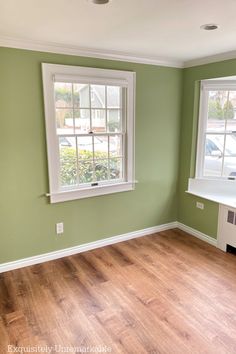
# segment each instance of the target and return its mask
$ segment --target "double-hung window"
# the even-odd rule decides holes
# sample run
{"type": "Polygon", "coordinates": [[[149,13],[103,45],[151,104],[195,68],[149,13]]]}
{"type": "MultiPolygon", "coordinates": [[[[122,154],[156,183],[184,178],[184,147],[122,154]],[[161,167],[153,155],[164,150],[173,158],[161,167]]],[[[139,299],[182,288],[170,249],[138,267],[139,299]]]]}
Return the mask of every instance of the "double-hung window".
{"type": "Polygon", "coordinates": [[[199,119],[198,136],[197,160],[196,169],[196,177],[205,179],[232,180],[236,179],[236,80],[212,79],[214,80],[205,80],[201,82],[201,98],[199,119]]]}
{"type": "Polygon", "coordinates": [[[105,194],[126,191],[134,189],[134,111],[135,89],[135,73],[131,72],[71,66],[48,64],[42,64],[47,141],[50,194],[51,203],[83,198],[105,194]]]}

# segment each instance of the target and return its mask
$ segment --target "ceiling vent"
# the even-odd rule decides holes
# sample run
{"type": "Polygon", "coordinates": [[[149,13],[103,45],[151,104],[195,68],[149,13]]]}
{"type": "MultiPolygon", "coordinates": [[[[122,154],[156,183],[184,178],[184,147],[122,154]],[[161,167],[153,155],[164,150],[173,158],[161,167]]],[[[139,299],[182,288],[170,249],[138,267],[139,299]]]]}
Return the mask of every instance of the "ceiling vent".
{"type": "Polygon", "coordinates": [[[104,4],[110,3],[109,2],[109,0],[93,0],[91,1],[95,4],[101,4],[99,5],[104,4]]]}
{"type": "Polygon", "coordinates": [[[216,24],[205,24],[200,27],[200,28],[207,31],[210,31],[218,29],[220,27],[216,24]]]}

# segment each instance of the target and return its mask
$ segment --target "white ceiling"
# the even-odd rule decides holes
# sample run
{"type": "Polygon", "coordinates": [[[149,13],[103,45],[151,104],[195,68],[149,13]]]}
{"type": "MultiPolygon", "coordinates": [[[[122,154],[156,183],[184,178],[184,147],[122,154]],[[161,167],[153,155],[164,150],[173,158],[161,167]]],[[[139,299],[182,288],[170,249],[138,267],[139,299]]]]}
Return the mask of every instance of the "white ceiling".
{"type": "Polygon", "coordinates": [[[94,5],[91,0],[0,0],[0,40],[6,38],[34,41],[40,43],[49,42],[68,47],[100,51],[104,53],[119,54],[175,63],[180,66],[185,62],[217,54],[236,50],[236,0],[113,0],[107,5],[94,5]],[[216,23],[221,26],[217,31],[202,31],[199,26],[206,23],[216,23]]]}

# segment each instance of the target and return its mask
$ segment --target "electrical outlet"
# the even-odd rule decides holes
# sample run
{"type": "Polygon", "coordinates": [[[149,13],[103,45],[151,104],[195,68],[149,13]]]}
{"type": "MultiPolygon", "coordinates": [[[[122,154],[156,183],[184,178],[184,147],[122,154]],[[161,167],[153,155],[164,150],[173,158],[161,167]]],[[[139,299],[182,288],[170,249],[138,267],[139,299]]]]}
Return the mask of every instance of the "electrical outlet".
{"type": "Polygon", "coordinates": [[[56,226],[56,231],[57,235],[63,234],[64,230],[64,225],[62,221],[61,223],[57,223],[56,226]]]}
{"type": "Polygon", "coordinates": [[[200,202],[196,202],[196,207],[202,210],[204,209],[204,204],[200,202]]]}

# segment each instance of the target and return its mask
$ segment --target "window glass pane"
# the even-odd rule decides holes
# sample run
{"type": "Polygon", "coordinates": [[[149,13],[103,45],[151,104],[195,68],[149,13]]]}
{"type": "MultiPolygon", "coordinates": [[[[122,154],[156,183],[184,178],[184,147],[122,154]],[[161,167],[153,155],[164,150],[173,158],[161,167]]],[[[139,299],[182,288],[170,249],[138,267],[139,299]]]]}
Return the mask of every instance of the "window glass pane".
{"type": "Polygon", "coordinates": [[[108,160],[95,160],[95,180],[98,181],[108,180],[108,160]]]}
{"type": "Polygon", "coordinates": [[[95,132],[105,132],[106,130],[106,125],[105,110],[93,109],[92,109],[92,131],[95,132]]]}
{"type": "Polygon", "coordinates": [[[93,159],[93,154],[92,137],[90,136],[86,136],[84,137],[79,137],[77,138],[78,146],[78,156],[79,160],[82,159],[93,159]]]}
{"type": "Polygon", "coordinates": [[[96,108],[105,108],[105,86],[101,85],[91,85],[91,107],[96,108]]]}
{"type": "Polygon", "coordinates": [[[110,157],[121,157],[122,155],[122,136],[117,135],[115,136],[110,136],[109,141],[109,147],[110,157]]]}
{"type": "Polygon", "coordinates": [[[55,83],[54,86],[55,99],[56,107],[60,108],[67,107],[72,107],[72,84],[70,83],[55,83]]]}
{"type": "Polygon", "coordinates": [[[103,159],[108,158],[108,137],[106,136],[102,136],[96,137],[95,135],[94,140],[94,158],[99,159],[103,159]]]}
{"type": "Polygon", "coordinates": [[[89,92],[89,85],[87,84],[73,84],[73,103],[75,108],[88,108],[90,107],[89,92]]]}
{"type": "Polygon", "coordinates": [[[75,132],[78,134],[85,134],[89,132],[90,130],[90,110],[88,109],[76,109],[78,110],[74,110],[75,128],[75,132]]]}
{"type": "Polygon", "coordinates": [[[226,135],[225,149],[224,166],[223,174],[225,177],[236,176],[236,136],[232,135],[226,135]]]}
{"type": "Polygon", "coordinates": [[[60,148],[63,147],[70,147],[76,150],[76,141],[74,137],[68,136],[64,136],[59,138],[59,142],[60,148]]]}
{"type": "Polygon", "coordinates": [[[120,158],[112,158],[109,160],[110,164],[110,179],[121,179],[123,178],[122,163],[122,159],[120,158]]]}
{"type": "Polygon", "coordinates": [[[56,109],[56,118],[57,134],[72,134],[74,133],[73,118],[73,110],[71,109],[56,109]]]}
{"type": "Polygon", "coordinates": [[[225,130],[226,122],[225,120],[227,103],[228,95],[228,91],[209,91],[208,104],[208,110],[207,131],[210,132],[218,132],[223,131],[225,130]]]}
{"type": "Polygon", "coordinates": [[[226,177],[232,177],[236,178],[236,157],[225,157],[224,162],[223,176],[226,177]]]}
{"type": "Polygon", "coordinates": [[[236,135],[232,134],[233,135],[229,134],[231,135],[226,135],[225,148],[225,156],[236,156],[236,135]]]}
{"type": "Polygon", "coordinates": [[[107,86],[107,108],[120,108],[120,103],[121,95],[120,97],[121,88],[116,86],[107,86]]]}
{"type": "Polygon", "coordinates": [[[236,131],[236,91],[230,91],[229,94],[229,98],[227,107],[226,120],[227,118],[226,125],[226,130],[231,132],[232,131],[236,131]]]}
{"type": "Polygon", "coordinates": [[[60,155],[60,184],[61,186],[65,186],[76,185],[77,183],[77,161],[75,143],[75,138],[68,137],[64,136],[66,137],[60,137],[59,139],[60,155]]]}
{"type": "Polygon", "coordinates": [[[205,151],[204,166],[204,176],[221,176],[222,170],[223,157],[224,141],[224,135],[220,135],[208,134],[206,137],[205,151]]]}
{"type": "Polygon", "coordinates": [[[80,160],[78,166],[79,164],[79,183],[81,184],[85,183],[89,183],[93,181],[93,160],[87,161],[80,160]]]}
{"type": "Polygon", "coordinates": [[[111,132],[121,132],[122,127],[121,126],[121,111],[116,109],[108,110],[107,111],[107,117],[108,131],[111,132]]]}

